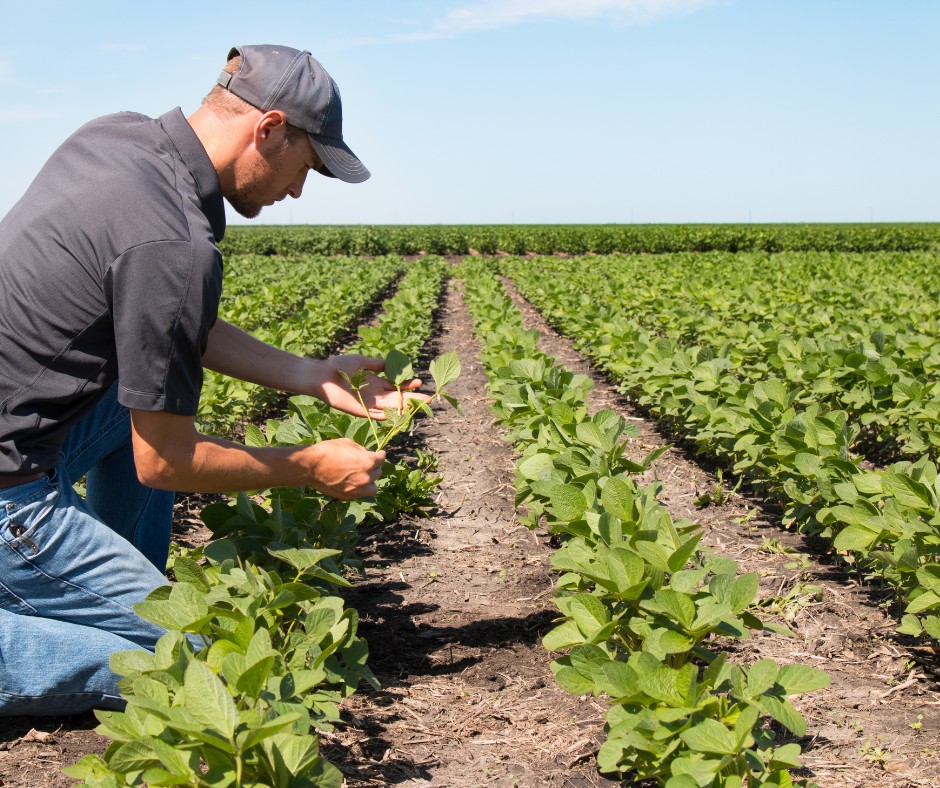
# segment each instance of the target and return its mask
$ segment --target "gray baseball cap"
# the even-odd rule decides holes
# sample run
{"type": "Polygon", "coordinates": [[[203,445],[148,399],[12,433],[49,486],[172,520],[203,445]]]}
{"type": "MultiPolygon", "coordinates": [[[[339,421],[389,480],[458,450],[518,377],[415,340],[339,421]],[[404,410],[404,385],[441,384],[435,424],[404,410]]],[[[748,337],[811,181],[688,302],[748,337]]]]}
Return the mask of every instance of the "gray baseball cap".
{"type": "Polygon", "coordinates": [[[370,173],[343,140],[341,97],[336,83],[310,52],[276,45],[233,46],[227,59],[240,55],[240,63],[234,74],[222,72],[217,81],[219,85],[262,111],[278,110],[284,113],[290,124],[306,131],[312,145],[327,168],[321,173],[351,183],[358,183],[369,179],[370,173]]]}

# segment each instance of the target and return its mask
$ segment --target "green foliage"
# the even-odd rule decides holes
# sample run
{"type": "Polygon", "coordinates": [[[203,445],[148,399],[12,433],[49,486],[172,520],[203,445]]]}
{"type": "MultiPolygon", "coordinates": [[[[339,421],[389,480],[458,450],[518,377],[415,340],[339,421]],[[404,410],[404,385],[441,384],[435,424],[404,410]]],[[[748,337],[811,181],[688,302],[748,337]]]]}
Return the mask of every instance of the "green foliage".
{"type": "Polygon", "coordinates": [[[65,772],[88,786],[184,785],[193,786],[262,785],[288,787],[341,786],[341,773],[320,757],[317,740],[310,727],[328,729],[338,718],[337,701],[353,692],[362,679],[378,686],[366,664],[368,649],[356,632],[359,617],[340,600],[309,582],[333,575],[323,564],[336,550],[271,550],[272,563],[292,567],[291,578],[257,565],[234,563],[227,550],[216,542],[206,552],[205,565],[184,557],[175,562],[177,585],[158,589],[134,609],[142,617],[169,630],[158,642],[155,653],[125,650],[112,656],[111,669],[123,677],[119,685],[128,707],[122,712],[97,712],[99,733],[113,740],[104,757],[87,756],[65,772]]]}
{"type": "Polygon", "coordinates": [[[248,253],[258,255],[412,255],[422,252],[438,255],[494,254],[501,252],[520,255],[528,253],[609,254],[615,252],[636,254],[722,251],[726,252],[820,250],[838,252],[905,251],[936,248],[940,234],[936,224],[739,225],[506,225],[352,226],[230,227],[221,246],[225,255],[248,253]]]}
{"type": "Polygon", "coordinates": [[[940,559],[940,484],[931,446],[940,446],[940,393],[934,382],[940,369],[940,350],[933,338],[939,316],[933,302],[923,303],[921,315],[898,314],[896,305],[901,299],[917,312],[922,288],[932,287],[935,268],[927,256],[872,255],[862,259],[814,255],[794,255],[773,259],[737,255],[733,267],[725,256],[665,258],[654,269],[623,258],[593,259],[591,278],[584,277],[583,262],[507,260],[507,269],[524,294],[624,386],[624,390],[702,452],[784,506],[787,520],[829,539],[859,568],[892,584],[907,606],[901,632],[935,637],[940,628],[940,597],[933,576],[940,559]],[[920,457],[914,461],[900,460],[880,470],[867,470],[858,451],[892,446],[920,457]],[[879,280],[878,288],[857,287],[862,276],[879,280]]]}

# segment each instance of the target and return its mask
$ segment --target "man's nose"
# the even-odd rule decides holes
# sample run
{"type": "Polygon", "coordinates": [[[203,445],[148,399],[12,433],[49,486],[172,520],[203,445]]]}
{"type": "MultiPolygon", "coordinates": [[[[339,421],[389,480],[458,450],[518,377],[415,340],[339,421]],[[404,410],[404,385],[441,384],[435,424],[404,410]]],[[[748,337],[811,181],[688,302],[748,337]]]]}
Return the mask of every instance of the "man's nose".
{"type": "Polygon", "coordinates": [[[301,196],[307,175],[306,171],[289,184],[287,189],[288,193],[292,198],[297,199],[301,196]]]}

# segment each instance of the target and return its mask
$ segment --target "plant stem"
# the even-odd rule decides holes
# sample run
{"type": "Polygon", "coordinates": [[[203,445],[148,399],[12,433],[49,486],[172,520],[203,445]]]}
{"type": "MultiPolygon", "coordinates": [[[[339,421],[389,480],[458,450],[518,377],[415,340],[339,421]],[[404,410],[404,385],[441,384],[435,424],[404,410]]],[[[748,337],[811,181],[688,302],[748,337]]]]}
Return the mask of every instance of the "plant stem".
{"type": "MultiPolygon", "coordinates": [[[[361,389],[357,388],[356,391],[357,397],[365,413],[374,439],[377,444],[381,443],[375,426],[375,422],[365,404],[361,393],[361,389]]],[[[380,445],[376,450],[376,451],[381,449],[380,445]]]]}

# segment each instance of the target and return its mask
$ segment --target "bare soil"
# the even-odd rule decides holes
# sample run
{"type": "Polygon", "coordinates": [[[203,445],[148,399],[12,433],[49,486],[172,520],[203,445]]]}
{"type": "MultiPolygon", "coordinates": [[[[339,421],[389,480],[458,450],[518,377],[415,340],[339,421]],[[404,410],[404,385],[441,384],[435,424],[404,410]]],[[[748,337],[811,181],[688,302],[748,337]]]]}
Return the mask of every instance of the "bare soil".
{"type": "MultiPolygon", "coordinates": [[[[603,736],[603,700],[566,695],[554,682],[541,638],[554,618],[549,538],[520,526],[513,504],[512,453],[486,407],[485,384],[470,321],[455,284],[450,284],[434,352],[457,351],[464,369],[454,392],[462,401],[463,418],[448,410],[421,425],[419,438],[441,459],[440,511],[431,519],[390,524],[365,532],[361,544],[368,576],[347,594],[348,604],[361,612],[360,630],[370,644],[370,665],[383,684],[379,691],[365,689],[343,703],[343,724],[324,737],[324,754],[345,773],[348,786],[614,786],[597,771],[592,757],[603,736]]],[[[757,498],[720,486],[714,473],[681,448],[671,448],[648,475],[663,484],[661,499],[675,517],[686,517],[704,525],[706,546],[737,559],[742,571],[757,571],[766,610],[791,624],[796,638],[760,634],[730,647],[735,659],[745,664],[767,656],[782,662],[800,661],[830,672],[833,687],[796,700],[807,721],[805,772],[824,788],[940,786],[940,694],[936,683],[937,655],[893,635],[897,622],[887,594],[860,582],[821,544],[782,528],[780,513],[757,498]],[[708,492],[715,503],[698,509],[695,500],[708,492]]],[[[88,752],[103,752],[107,742],[95,734],[93,715],[69,718],[14,718],[0,721],[0,787],[11,788],[69,786],[58,770],[88,752]]],[[[520,298],[529,324],[544,333],[543,347],[572,370],[592,375],[596,385],[591,407],[612,407],[635,423],[641,435],[628,449],[636,458],[673,440],[633,408],[520,298]]],[[[202,502],[185,498],[177,509],[176,538],[192,543],[205,537],[195,516],[202,502]]]]}

